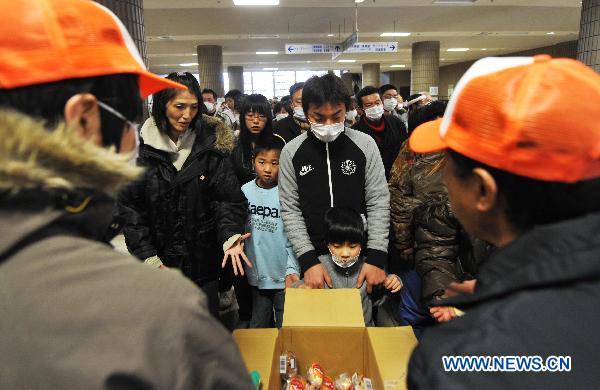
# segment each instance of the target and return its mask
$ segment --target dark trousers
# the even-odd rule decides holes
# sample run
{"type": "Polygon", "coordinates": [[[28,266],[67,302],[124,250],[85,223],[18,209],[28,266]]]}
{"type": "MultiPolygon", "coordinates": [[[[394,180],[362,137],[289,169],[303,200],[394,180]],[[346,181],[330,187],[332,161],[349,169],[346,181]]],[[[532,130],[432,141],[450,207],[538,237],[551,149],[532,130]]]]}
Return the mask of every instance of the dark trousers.
{"type": "Polygon", "coordinates": [[[200,284],[196,282],[199,288],[205,293],[207,300],[208,308],[211,314],[214,317],[218,319],[219,317],[218,311],[219,307],[219,296],[218,298],[219,280],[213,280],[200,284]]]}
{"type": "Polygon", "coordinates": [[[246,276],[241,276],[233,276],[233,282],[235,290],[236,299],[238,303],[239,307],[238,314],[239,312],[239,320],[249,322],[252,316],[252,292],[251,287],[248,283],[246,276]]]}
{"type": "Polygon", "coordinates": [[[282,326],[284,306],[285,296],[285,289],[259,289],[256,287],[251,287],[252,291],[252,317],[250,323],[250,328],[269,328],[273,326],[274,323],[278,329],[282,326]]]}

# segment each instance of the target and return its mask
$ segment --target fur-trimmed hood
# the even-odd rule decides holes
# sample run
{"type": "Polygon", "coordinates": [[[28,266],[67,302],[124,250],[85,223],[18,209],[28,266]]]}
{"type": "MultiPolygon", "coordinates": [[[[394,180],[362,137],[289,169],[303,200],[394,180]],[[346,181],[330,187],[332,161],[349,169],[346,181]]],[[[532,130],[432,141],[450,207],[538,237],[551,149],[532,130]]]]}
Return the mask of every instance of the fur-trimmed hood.
{"type": "Polygon", "coordinates": [[[81,138],[74,129],[61,124],[52,130],[46,129],[41,121],[37,121],[14,111],[0,110],[0,189],[18,190],[28,188],[65,188],[69,189],[80,188],[99,190],[113,195],[122,186],[133,180],[141,173],[141,169],[127,163],[131,156],[118,154],[111,150],[99,147],[81,138]]]}
{"type": "MultiPolygon", "coordinates": [[[[232,152],[235,146],[235,137],[233,131],[218,118],[202,115],[200,122],[201,135],[203,143],[207,141],[214,149],[222,153],[229,154],[232,152]]],[[[177,153],[178,151],[167,135],[159,131],[158,127],[154,119],[151,117],[146,120],[141,129],[141,136],[144,141],[144,143],[158,150],[165,151],[171,153],[177,153]]],[[[191,132],[196,130],[187,130],[191,132]]]]}

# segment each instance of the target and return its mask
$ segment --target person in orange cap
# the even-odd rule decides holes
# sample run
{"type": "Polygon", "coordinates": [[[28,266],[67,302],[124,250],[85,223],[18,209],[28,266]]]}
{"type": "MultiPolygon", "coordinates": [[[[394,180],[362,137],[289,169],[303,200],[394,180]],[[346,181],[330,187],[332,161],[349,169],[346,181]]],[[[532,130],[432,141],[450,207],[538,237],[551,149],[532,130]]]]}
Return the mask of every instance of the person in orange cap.
{"type": "Polygon", "coordinates": [[[471,292],[437,304],[457,307],[467,313],[463,316],[429,331],[412,355],[409,365],[408,384],[410,389],[586,389],[597,387],[597,355],[600,343],[597,331],[600,315],[596,309],[600,301],[600,107],[600,75],[575,60],[537,56],[527,57],[486,58],[476,62],[461,79],[442,119],[419,126],[410,137],[410,146],[415,152],[422,153],[445,150],[444,175],[453,211],[468,232],[499,247],[481,267],[471,292]],[[572,90],[578,91],[580,105],[575,113],[564,104],[572,90]]]}
{"type": "Polygon", "coordinates": [[[121,228],[119,221],[113,221],[114,200],[110,197],[122,186],[138,176],[141,171],[128,163],[135,141],[135,122],[141,115],[142,97],[166,88],[187,89],[182,85],[149,73],[144,66],[128,33],[114,14],[96,2],[83,0],[0,0],[7,21],[0,26],[0,240],[0,389],[187,389],[196,388],[251,389],[252,383],[233,340],[209,313],[205,297],[194,284],[176,272],[147,267],[131,257],[117,253],[107,243],[121,228]]]}

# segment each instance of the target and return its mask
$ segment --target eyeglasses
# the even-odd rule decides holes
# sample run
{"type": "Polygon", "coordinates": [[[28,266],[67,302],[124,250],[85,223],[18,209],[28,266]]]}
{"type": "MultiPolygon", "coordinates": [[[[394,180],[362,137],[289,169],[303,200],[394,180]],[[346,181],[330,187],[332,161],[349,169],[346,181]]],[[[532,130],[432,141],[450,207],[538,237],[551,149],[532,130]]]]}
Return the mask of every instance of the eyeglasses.
{"type": "Polygon", "coordinates": [[[135,123],[130,121],[122,114],[115,109],[105,103],[101,101],[97,100],[97,103],[99,107],[100,107],[111,114],[120,119],[126,124],[137,132],[139,125],[135,123]]]}
{"type": "Polygon", "coordinates": [[[263,114],[249,112],[245,114],[245,118],[249,120],[253,120],[253,119],[257,118],[262,121],[266,121],[267,120],[267,116],[263,114]]]}

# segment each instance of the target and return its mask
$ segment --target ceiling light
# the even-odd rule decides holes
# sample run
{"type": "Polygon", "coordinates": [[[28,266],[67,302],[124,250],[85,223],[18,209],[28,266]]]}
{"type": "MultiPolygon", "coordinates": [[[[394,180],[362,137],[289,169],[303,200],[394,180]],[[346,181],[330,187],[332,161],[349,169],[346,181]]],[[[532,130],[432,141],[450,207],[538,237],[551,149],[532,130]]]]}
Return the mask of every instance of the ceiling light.
{"type": "Polygon", "coordinates": [[[382,37],[404,37],[409,36],[412,34],[408,32],[385,32],[380,35],[382,37]]]}
{"type": "Polygon", "coordinates": [[[235,6],[256,6],[275,5],[279,5],[279,0],[233,0],[235,6]]]}
{"type": "Polygon", "coordinates": [[[275,68],[271,67],[272,68],[263,68],[263,70],[268,71],[277,71],[278,69],[279,68],[275,68]]]}
{"type": "Polygon", "coordinates": [[[343,60],[339,60],[338,62],[343,63],[353,63],[357,61],[353,59],[341,59],[343,60]]]}
{"type": "Polygon", "coordinates": [[[249,34],[248,37],[248,39],[275,39],[279,38],[279,34],[249,34]]]}
{"type": "Polygon", "coordinates": [[[405,68],[406,65],[402,64],[395,64],[390,66],[392,68],[405,68]]]}
{"type": "Polygon", "coordinates": [[[336,35],[332,33],[331,33],[326,35],[329,37],[333,37],[336,35]]]}
{"type": "Polygon", "coordinates": [[[434,0],[433,3],[434,4],[451,4],[460,5],[469,5],[474,3],[478,0],[434,0]]]}
{"type": "Polygon", "coordinates": [[[276,55],[279,53],[276,51],[257,51],[256,54],[259,55],[276,55]]]}
{"type": "Polygon", "coordinates": [[[468,48],[450,48],[446,50],[449,52],[465,52],[471,50],[468,48]]]}
{"type": "Polygon", "coordinates": [[[193,66],[197,66],[199,64],[197,63],[182,63],[178,65],[185,67],[193,66]]]}
{"type": "Polygon", "coordinates": [[[546,35],[555,35],[555,32],[547,32],[546,35]]]}
{"type": "Polygon", "coordinates": [[[361,3],[365,1],[366,0],[355,0],[355,3],[361,3]]]}
{"type": "Polygon", "coordinates": [[[483,48],[480,50],[484,51],[487,51],[487,48],[483,48]]]}

